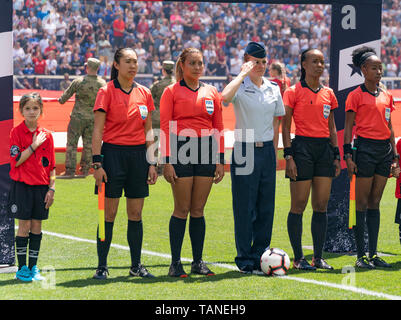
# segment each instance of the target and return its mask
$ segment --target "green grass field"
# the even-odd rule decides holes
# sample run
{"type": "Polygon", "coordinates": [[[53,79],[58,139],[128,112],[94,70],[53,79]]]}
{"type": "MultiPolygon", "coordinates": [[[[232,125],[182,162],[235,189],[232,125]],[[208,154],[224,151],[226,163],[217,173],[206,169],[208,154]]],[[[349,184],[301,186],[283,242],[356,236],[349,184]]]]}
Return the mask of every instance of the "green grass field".
{"type": "MultiPolygon", "coordinates": [[[[89,300],[108,299],[150,300],[262,300],[273,299],[344,300],[367,299],[392,299],[401,298],[401,248],[398,238],[398,225],[393,223],[396,204],[394,195],[395,179],[389,180],[381,205],[381,226],[378,251],[392,255],[384,258],[394,266],[389,270],[357,271],[353,273],[342,273],[343,266],[354,266],[355,256],[325,253],[328,262],[335,267],[334,271],[301,272],[291,269],[284,278],[240,274],[236,269],[233,261],[236,254],[234,241],[230,181],[230,177],[227,173],[222,183],[214,185],[205,211],[206,221],[206,236],[203,260],[217,264],[209,266],[217,273],[213,278],[191,275],[185,279],[173,279],[167,276],[170,261],[168,226],[173,204],[170,186],[161,178],[150,189],[150,196],[146,200],[143,214],[144,234],[142,261],[157,278],[153,279],[136,278],[128,276],[130,260],[126,236],[127,217],[125,211],[125,199],[121,199],[119,211],[114,227],[113,244],[108,259],[110,275],[108,281],[98,281],[91,279],[97,264],[95,237],[97,222],[97,199],[93,193],[94,185],[93,177],[73,180],[57,180],[55,202],[50,211],[50,217],[43,225],[44,233],[38,266],[50,271],[42,272],[47,281],[24,284],[14,279],[14,274],[0,274],[0,285],[1,299],[38,299],[89,300]]],[[[276,207],[272,246],[283,249],[292,257],[292,252],[287,234],[286,221],[289,208],[289,186],[282,170],[277,177],[276,207]]],[[[309,205],[304,215],[303,246],[312,246],[310,229],[311,209],[309,205]]],[[[185,271],[190,272],[191,250],[189,237],[187,231],[182,252],[185,271]]],[[[311,260],[312,250],[303,249],[307,259],[311,260]]]]}

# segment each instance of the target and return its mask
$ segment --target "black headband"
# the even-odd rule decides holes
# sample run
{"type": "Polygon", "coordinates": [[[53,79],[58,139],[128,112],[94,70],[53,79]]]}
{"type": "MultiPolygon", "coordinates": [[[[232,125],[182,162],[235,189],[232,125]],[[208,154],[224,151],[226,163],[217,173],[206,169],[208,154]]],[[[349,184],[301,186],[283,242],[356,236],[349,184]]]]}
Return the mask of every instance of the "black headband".
{"type": "Polygon", "coordinates": [[[365,63],[368,58],[374,55],[377,55],[373,52],[368,52],[364,53],[361,57],[360,62],[360,66],[361,66],[365,63]]]}

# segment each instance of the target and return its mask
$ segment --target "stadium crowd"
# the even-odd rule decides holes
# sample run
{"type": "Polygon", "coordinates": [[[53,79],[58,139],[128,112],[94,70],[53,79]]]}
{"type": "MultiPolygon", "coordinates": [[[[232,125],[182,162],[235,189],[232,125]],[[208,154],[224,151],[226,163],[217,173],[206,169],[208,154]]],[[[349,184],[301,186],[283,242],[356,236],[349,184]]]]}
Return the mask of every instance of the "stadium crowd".
{"type": "MultiPolygon", "coordinates": [[[[91,57],[99,58],[102,62],[98,74],[109,77],[114,50],[118,47],[126,46],[135,47],[139,60],[139,72],[160,76],[162,60],[176,60],[179,54],[184,48],[192,46],[202,50],[206,65],[206,75],[215,76],[237,75],[240,69],[245,46],[250,41],[263,42],[268,49],[269,62],[279,61],[285,64],[288,76],[295,82],[300,73],[299,60],[301,51],[307,48],[319,48],[329,60],[331,5],[302,5],[250,3],[215,3],[140,1],[95,0],[13,0],[14,5],[13,24],[14,48],[13,54],[15,75],[82,75],[85,71],[84,63],[91,57]]],[[[384,77],[401,77],[401,0],[383,0],[382,52],[384,67],[384,77]]]]}

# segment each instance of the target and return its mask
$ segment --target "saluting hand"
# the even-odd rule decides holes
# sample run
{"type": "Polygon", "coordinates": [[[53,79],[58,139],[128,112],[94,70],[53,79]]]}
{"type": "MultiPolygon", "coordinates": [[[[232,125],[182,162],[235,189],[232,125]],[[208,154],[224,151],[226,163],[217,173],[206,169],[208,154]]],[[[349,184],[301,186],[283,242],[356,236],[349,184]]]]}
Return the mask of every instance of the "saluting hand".
{"type": "Polygon", "coordinates": [[[172,184],[175,184],[176,179],[178,178],[175,172],[175,171],[174,167],[170,164],[165,164],[164,167],[163,174],[166,181],[172,184]]]}
{"type": "Polygon", "coordinates": [[[248,61],[242,65],[240,73],[245,77],[248,76],[252,69],[256,66],[256,62],[254,61],[248,61]]]}

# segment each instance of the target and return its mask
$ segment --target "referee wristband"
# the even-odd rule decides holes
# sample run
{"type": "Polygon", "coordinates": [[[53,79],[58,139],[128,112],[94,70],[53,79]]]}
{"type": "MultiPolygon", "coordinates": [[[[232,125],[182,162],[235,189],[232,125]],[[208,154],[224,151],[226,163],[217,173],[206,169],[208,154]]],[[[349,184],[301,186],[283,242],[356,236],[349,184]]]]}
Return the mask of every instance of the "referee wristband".
{"type": "Polygon", "coordinates": [[[53,191],[55,194],[55,189],[50,187],[49,186],[49,191],[53,191]]]}
{"type": "Polygon", "coordinates": [[[93,155],[92,158],[92,163],[102,163],[103,165],[103,155],[93,155]]]}
{"type": "Polygon", "coordinates": [[[348,144],[344,144],[343,147],[343,151],[344,155],[347,154],[352,154],[353,152],[351,144],[350,143],[348,144]]]}
{"type": "Polygon", "coordinates": [[[288,148],[284,148],[284,158],[287,156],[293,156],[293,151],[292,147],[286,147],[288,148]]]}
{"type": "Polygon", "coordinates": [[[36,152],[35,151],[31,145],[30,144],[28,148],[31,150],[32,153],[36,152]]]}

